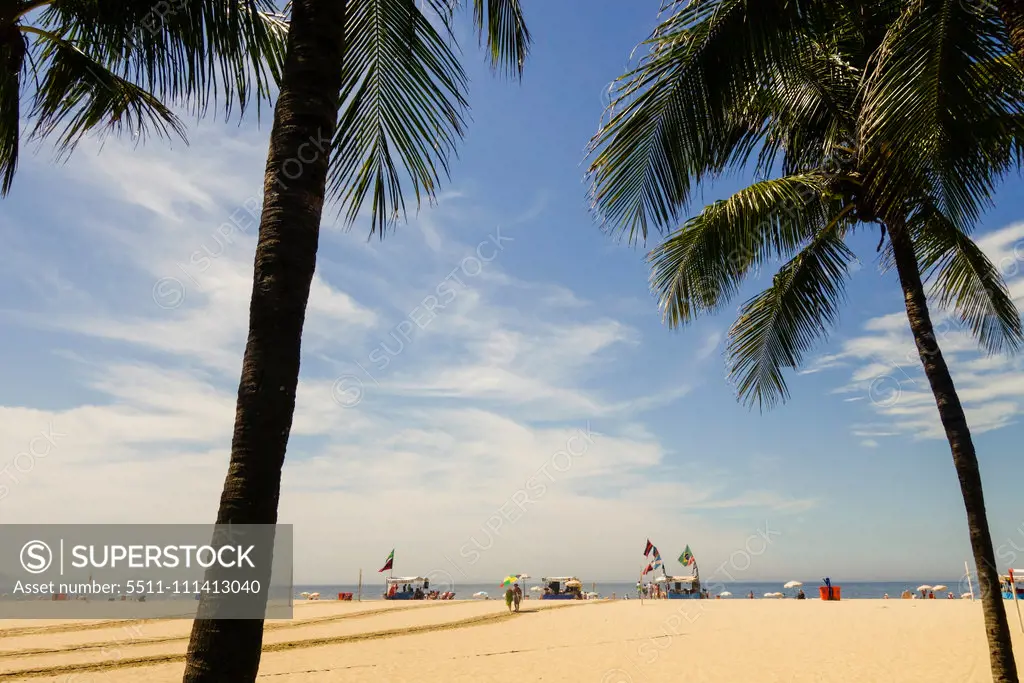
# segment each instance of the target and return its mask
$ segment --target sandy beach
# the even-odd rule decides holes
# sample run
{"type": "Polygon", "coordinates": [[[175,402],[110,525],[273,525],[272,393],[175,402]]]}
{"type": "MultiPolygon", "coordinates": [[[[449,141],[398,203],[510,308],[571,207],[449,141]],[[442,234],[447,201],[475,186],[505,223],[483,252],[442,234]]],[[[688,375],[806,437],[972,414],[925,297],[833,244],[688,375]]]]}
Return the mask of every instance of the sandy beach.
{"type": "MultiPolygon", "coordinates": [[[[268,622],[260,678],[279,683],[323,681],[484,681],[565,680],[601,683],[651,683],[686,678],[691,681],[933,682],[982,683],[990,679],[980,604],[962,600],[854,600],[841,602],[737,600],[647,601],[525,602],[522,613],[509,615],[500,601],[471,602],[369,603],[312,602],[297,605],[294,620],[268,622]]],[[[75,683],[140,681],[159,683],[180,681],[190,621],[59,622],[0,621],[0,680],[75,683]]],[[[1012,613],[1016,651],[1024,653],[1024,638],[1012,613]]]]}

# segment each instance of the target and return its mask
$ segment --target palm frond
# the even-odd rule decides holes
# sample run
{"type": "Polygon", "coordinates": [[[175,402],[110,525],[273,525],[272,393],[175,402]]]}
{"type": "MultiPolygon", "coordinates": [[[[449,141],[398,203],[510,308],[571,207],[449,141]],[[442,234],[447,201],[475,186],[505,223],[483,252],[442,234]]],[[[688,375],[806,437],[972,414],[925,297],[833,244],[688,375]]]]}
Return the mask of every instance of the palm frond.
{"type": "Polygon", "coordinates": [[[902,202],[933,196],[943,214],[962,228],[974,224],[988,204],[995,185],[1013,162],[1014,122],[1024,111],[1024,72],[1020,61],[1014,59],[998,15],[979,4],[953,0],[907,3],[903,15],[891,26],[866,76],[859,140],[863,164],[872,180],[871,189],[882,209],[903,210],[902,202]]]}
{"type": "Polygon", "coordinates": [[[935,209],[920,213],[911,228],[919,261],[926,278],[931,284],[930,296],[935,298],[941,307],[954,311],[987,351],[994,353],[1020,350],[1024,344],[1024,332],[1020,314],[998,269],[975,243],[955,225],[935,209]]]}
{"type": "Polygon", "coordinates": [[[0,196],[6,196],[11,188],[18,163],[21,113],[20,100],[21,77],[25,72],[23,61],[26,53],[25,41],[18,35],[19,45],[7,44],[0,46],[0,109],[0,196]]]}
{"type": "Polygon", "coordinates": [[[39,27],[60,37],[126,80],[136,84],[170,106],[186,108],[200,117],[223,96],[225,116],[229,116],[237,102],[240,116],[254,99],[259,113],[261,102],[269,99],[283,63],[287,24],[277,12],[275,0],[183,0],[155,3],[150,0],[53,0],[40,18],[39,27]]]}
{"type": "Polygon", "coordinates": [[[44,34],[44,46],[40,52],[40,68],[44,75],[35,92],[29,117],[35,120],[32,137],[41,138],[57,134],[56,146],[61,157],[69,154],[83,137],[90,132],[128,132],[141,143],[152,131],[160,137],[177,136],[184,140],[186,132],[181,122],[158,98],[112,72],[73,45],[53,35],[44,34]]]}
{"type": "Polygon", "coordinates": [[[347,4],[341,115],[334,140],[328,192],[339,200],[346,222],[354,223],[367,194],[371,194],[371,236],[375,231],[382,239],[388,226],[404,214],[403,175],[411,182],[418,206],[425,197],[432,198],[462,134],[464,123],[466,76],[452,48],[447,25],[435,26],[421,13],[416,0],[364,0],[347,4]]]}
{"type": "Polygon", "coordinates": [[[731,380],[735,383],[739,399],[746,405],[764,410],[788,399],[789,393],[783,374],[784,368],[799,368],[805,354],[837,323],[839,307],[843,301],[849,263],[856,258],[843,241],[840,230],[830,228],[824,230],[795,257],[782,267],[769,288],[746,303],[741,309],[739,318],[730,330],[727,352],[731,380]]]}
{"type": "Polygon", "coordinates": [[[672,14],[658,26],[651,38],[642,46],[649,50],[636,68],[619,78],[607,118],[591,142],[587,153],[592,159],[588,173],[593,208],[606,229],[625,233],[630,241],[647,238],[648,231],[679,223],[695,186],[733,164],[742,165],[760,133],[743,112],[756,85],[775,78],[783,81],[799,67],[811,45],[806,36],[830,13],[831,4],[814,0],[712,0],[699,2],[667,1],[672,14]]]}
{"type": "Polygon", "coordinates": [[[481,40],[486,36],[486,43],[492,68],[522,77],[525,61],[531,45],[531,37],[525,22],[520,0],[473,0],[473,15],[481,40]]]}
{"type": "Polygon", "coordinates": [[[836,211],[837,200],[829,196],[829,179],[816,173],[763,181],[738,192],[729,198],[712,204],[692,218],[650,253],[648,259],[652,264],[651,282],[666,321],[673,328],[691,322],[697,315],[716,311],[736,294],[742,281],[750,272],[774,259],[786,259],[826,226],[836,211]]]}

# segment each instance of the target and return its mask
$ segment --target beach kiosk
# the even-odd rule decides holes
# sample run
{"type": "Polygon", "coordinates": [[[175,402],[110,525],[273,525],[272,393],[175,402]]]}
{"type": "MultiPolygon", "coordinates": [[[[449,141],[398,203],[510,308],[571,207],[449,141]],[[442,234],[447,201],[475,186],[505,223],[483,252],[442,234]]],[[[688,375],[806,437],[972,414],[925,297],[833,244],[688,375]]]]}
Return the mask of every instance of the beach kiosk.
{"type": "Polygon", "coordinates": [[[702,598],[700,586],[699,577],[695,576],[666,576],[658,577],[655,582],[662,585],[662,590],[665,591],[667,599],[698,599],[702,598]]]}
{"type": "Polygon", "coordinates": [[[576,577],[569,576],[567,577],[548,577],[540,579],[544,585],[543,591],[540,599],[545,600],[566,600],[583,599],[582,592],[582,582],[576,577]]]}
{"type": "Polygon", "coordinates": [[[423,577],[387,577],[384,599],[389,600],[425,600],[429,588],[429,580],[423,577]]]}
{"type": "Polygon", "coordinates": [[[1002,597],[1010,600],[1014,599],[1014,588],[1016,591],[1016,599],[1020,600],[1024,600],[1024,570],[1013,569],[1012,579],[1010,574],[1000,576],[1000,582],[1002,597]]]}

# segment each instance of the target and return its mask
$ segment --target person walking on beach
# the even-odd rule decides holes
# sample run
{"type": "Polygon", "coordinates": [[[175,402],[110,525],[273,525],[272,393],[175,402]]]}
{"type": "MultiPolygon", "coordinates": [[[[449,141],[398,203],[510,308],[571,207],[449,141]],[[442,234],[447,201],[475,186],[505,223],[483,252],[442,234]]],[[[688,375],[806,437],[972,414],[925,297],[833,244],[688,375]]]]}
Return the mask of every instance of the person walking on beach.
{"type": "Polygon", "coordinates": [[[505,595],[505,599],[506,605],[510,613],[512,612],[512,605],[514,597],[514,593],[511,587],[506,590],[505,595]]]}
{"type": "Polygon", "coordinates": [[[518,583],[515,583],[513,589],[513,595],[514,611],[519,613],[520,609],[520,605],[522,598],[523,594],[521,589],[518,583]]]}

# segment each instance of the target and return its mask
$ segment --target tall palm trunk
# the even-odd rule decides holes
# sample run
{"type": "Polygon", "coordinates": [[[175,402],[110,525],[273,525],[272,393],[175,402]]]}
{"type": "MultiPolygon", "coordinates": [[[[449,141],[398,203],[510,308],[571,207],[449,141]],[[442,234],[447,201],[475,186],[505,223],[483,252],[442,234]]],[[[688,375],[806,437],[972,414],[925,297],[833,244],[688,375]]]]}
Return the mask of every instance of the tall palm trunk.
{"type": "Polygon", "coordinates": [[[999,10],[1008,32],[1011,44],[1019,59],[1024,60],[1024,0],[999,0],[999,10]]]}
{"type": "MultiPolygon", "coordinates": [[[[217,516],[217,524],[276,524],[282,467],[293,417],[299,372],[301,335],[316,259],[318,237],[328,169],[330,145],[337,123],[342,72],[345,1],[341,0],[296,0],[293,6],[286,63],[274,117],[264,184],[264,201],[256,251],[249,331],[238,394],[230,463],[217,516]]],[[[256,680],[261,655],[263,620],[196,620],[193,625],[183,680],[187,683],[244,683],[256,680]]]]}
{"type": "Polygon", "coordinates": [[[891,221],[888,227],[910,326],[928,380],[937,404],[941,421],[950,446],[965,505],[972,550],[977,569],[993,679],[997,683],[1019,683],[1011,641],[1011,635],[1001,593],[999,578],[985,507],[978,461],[964,411],[935,336],[927,305],[926,297],[912,241],[900,221],[891,221]]]}

